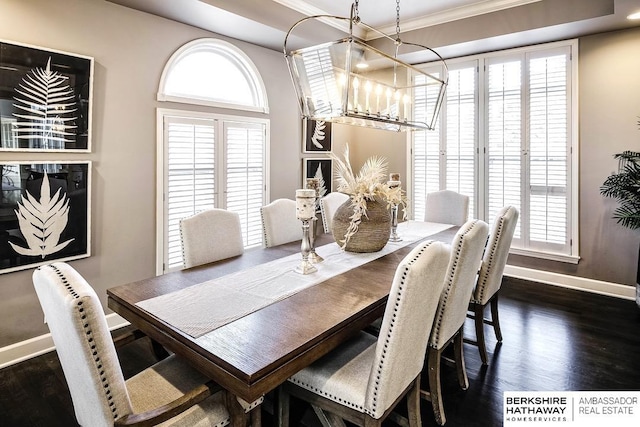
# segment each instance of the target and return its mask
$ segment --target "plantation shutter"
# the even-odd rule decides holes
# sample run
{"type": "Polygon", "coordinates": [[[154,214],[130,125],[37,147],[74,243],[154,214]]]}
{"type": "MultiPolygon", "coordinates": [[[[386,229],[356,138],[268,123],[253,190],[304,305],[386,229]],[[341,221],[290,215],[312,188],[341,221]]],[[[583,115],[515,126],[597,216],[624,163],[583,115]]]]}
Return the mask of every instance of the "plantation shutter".
{"type": "Polygon", "coordinates": [[[266,203],[265,196],[265,128],[263,124],[237,122],[224,122],[224,137],[226,148],[226,180],[225,201],[226,209],[237,212],[240,216],[244,242],[245,247],[262,244],[262,229],[260,211],[260,207],[266,203]]]}
{"type": "MultiPolygon", "coordinates": [[[[414,132],[413,161],[413,194],[414,218],[420,220],[424,219],[426,193],[447,189],[459,192],[470,197],[470,216],[474,217],[475,195],[476,159],[477,67],[475,63],[449,70],[449,79],[444,102],[434,130],[430,131],[414,132]],[[441,123],[446,123],[445,129],[441,130],[441,123]]],[[[414,112],[416,119],[422,120],[427,111],[432,111],[438,93],[433,88],[416,92],[414,102],[414,112]]],[[[433,70],[427,71],[438,78],[441,73],[433,70]]],[[[419,77],[415,81],[421,83],[419,77]]]]}
{"type": "Polygon", "coordinates": [[[570,157],[569,106],[569,49],[562,49],[558,52],[528,56],[529,96],[529,216],[529,247],[543,249],[549,248],[562,251],[569,249],[569,161],[570,157]]]}
{"type": "Polygon", "coordinates": [[[164,240],[166,249],[164,253],[165,270],[173,269],[182,267],[182,258],[179,225],[180,219],[192,215],[201,210],[216,207],[215,150],[215,120],[197,119],[165,116],[165,181],[165,233],[164,240]]]}
{"type": "MultiPolygon", "coordinates": [[[[487,110],[487,157],[488,161],[487,188],[487,205],[488,223],[493,224],[495,215],[503,206],[514,205],[522,212],[522,203],[521,196],[523,192],[522,179],[523,172],[521,159],[523,147],[523,125],[522,60],[518,58],[501,58],[489,62],[487,69],[487,97],[488,101],[487,110]]],[[[514,242],[520,238],[522,219],[522,214],[514,234],[514,242]]]]}
{"type": "Polygon", "coordinates": [[[446,175],[443,189],[451,190],[469,196],[469,218],[476,217],[474,208],[475,204],[476,150],[476,86],[476,65],[459,69],[451,70],[449,74],[449,83],[447,88],[446,105],[446,121],[447,125],[445,142],[446,150],[445,167],[446,175]]]}
{"type": "MultiPolygon", "coordinates": [[[[413,158],[412,200],[414,220],[423,220],[425,215],[425,205],[426,193],[440,190],[440,160],[441,156],[440,141],[440,131],[441,113],[437,118],[434,131],[414,131],[413,158]]],[[[417,89],[414,94],[414,117],[416,121],[426,121],[427,112],[433,111],[438,95],[438,91],[430,85],[425,88],[417,89]]],[[[419,75],[415,77],[415,85],[426,84],[425,76],[419,75]]],[[[442,73],[435,70],[427,71],[435,77],[439,78],[442,73]]]]}

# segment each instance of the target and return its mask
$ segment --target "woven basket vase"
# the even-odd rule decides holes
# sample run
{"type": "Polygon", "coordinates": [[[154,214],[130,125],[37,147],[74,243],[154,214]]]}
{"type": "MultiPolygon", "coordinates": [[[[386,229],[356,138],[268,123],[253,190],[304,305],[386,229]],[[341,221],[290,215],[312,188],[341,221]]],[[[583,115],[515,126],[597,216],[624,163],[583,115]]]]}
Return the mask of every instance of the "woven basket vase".
{"type": "MultiPolygon", "coordinates": [[[[367,200],[367,217],[363,216],[356,233],[348,240],[345,249],[346,251],[363,253],[376,252],[382,249],[388,241],[390,236],[391,224],[390,214],[386,203],[376,200],[371,201],[367,200]]],[[[350,223],[350,218],[353,214],[353,209],[350,198],[337,209],[332,220],[332,234],[337,243],[341,246],[350,223]]]]}

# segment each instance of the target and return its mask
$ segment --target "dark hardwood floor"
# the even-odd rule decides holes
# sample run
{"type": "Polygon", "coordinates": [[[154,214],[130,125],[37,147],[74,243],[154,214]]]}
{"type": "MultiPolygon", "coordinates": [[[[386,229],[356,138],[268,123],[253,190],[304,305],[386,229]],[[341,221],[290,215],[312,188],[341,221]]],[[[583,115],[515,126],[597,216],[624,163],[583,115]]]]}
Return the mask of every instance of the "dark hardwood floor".
{"type": "MultiPolygon", "coordinates": [[[[640,312],[634,302],[513,279],[506,279],[501,292],[500,308],[504,342],[497,347],[494,334],[487,326],[489,365],[482,368],[476,347],[465,344],[465,358],[470,384],[468,391],[458,390],[454,369],[445,367],[443,374],[443,397],[448,427],[502,426],[502,400],[504,391],[626,390],[640,390],[640,366],[637,362],[640,351],[640,312]]],[[[54,352],[0,370],[0,426],[72,426],[76,424],[71,401],[57,357],[54,352]]],[[[148,340],[142,339],[121,349],[119,355],[126,377],[130,376],[154,362],[148,340]]],[[[423,426],[436,426],[430,404],[422,401],[423,426]]],[[[313,424],[313,419],[306,407],[292,402],[303,418],[313,424]]],[[[265,426],[273,425],[273,419],[266,413],[262,421],[265,426]]],[[[466,331],[470,335],[474,329],[469,321],[466,331]]]]}

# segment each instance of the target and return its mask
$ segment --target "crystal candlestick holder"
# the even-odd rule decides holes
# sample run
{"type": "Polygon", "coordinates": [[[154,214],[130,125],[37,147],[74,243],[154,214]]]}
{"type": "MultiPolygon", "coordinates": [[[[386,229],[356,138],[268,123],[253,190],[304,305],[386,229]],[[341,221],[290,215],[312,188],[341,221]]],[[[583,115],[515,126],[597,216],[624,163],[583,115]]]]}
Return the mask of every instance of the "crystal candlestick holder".
{"type": "Polygon", "coordinates": [[[295,269],[296,272],[302,274],[308,274],[313,273],[317,271],[316,267],[314,267],[309,258],[309,255],[311,251],[311,247],[309,234],[310,226],[311,219],[301,219],[302,223],[303,236],[301,244],[301,250],[302,258],[301,262],[295,269]]]}
{"type": "Polygon", "coordinates": [[[311,221],[315,218],[315,204],[316,194],[315,190],[305,189],[296,190],[296,216],[302,223],[303,238],[301,244],[302,261],[295,271],[301,274],[309,274],[317,271],[309,259],[309,254],[311,253],[310,228],[311,221]]]}
{"type": "Polygon", "coordinates": [[[309,257],[310,262],[314,263],[319,263],[325,260],[315,252],[315,240],[317,233],[317,216],[318,206],[320,194],[320,182],[319,178],[306,178],[306,189],[315,191],[314,206],[314,213],[310,227],[310,242],[311,248],[310,252],[309,257]]]}
{"type": "MultiPolygon", "coordinates": [[[[397,242],[402,241],[402,238],[398,236],[397,232],[398,218],[398,203],[393,203],[391,207],[391,229],[389,241],[393,242],[397,242]]],[[[386,184],[392,189],[397,189],[401,191],[399,187],[401,187],[400,174],[398,173],[391,173],[389,176],[389,180],[386,184]]]]}
{"type": "Polygon", "coordinates": [[[309,261],[314,264],[319,263],[325,260],[321,256],[316,253],[315,248],[315,239],[317,231],[317,226],[318,220],[315,216],[311,219],[310,230],[310,246],[309,261]]]}
{"type": "Polygon", "coordinates": [[[391,231],[389,241],[393,242],[397,242],[402,241],[402,239],[397,233],[397,229],[398,221],[397,217],[398,213],[398,205],[394,203],[391,207],[391,231]]]}

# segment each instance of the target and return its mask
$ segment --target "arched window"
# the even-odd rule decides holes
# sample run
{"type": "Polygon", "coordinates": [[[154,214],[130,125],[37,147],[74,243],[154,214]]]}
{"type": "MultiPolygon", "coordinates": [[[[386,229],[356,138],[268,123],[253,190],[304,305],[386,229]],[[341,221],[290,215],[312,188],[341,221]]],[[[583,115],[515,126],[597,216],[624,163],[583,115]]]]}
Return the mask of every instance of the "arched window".
{"type": "Polygon", "coordinates": [[[224,41],[212,39],[199,39],[186,44],[175,52],[165,66],[159,86],[158,100],[213,107],[231,108],[237,111],[222,114],[211,109],[201,107],[196,111],[159,108],[157,121],[158,131],[157,274],[183,268],[179,220],[207,208],[220,208],[239,213],[245,247],[261,245],[262,239],[260,208],[268,199],[269,153],[269,118],[247,117],[246,111],[268,113],[266,92],[261,77],[250,59],[236,47],[224,41]]]}
{"type": "Polygon", "coordinates": [[[215,39],[198,39],[186,44],[174,53],[163,70],[158,93],[158,101],[169,101],[255,111],[268,112],[267,98],[264,84],[255,66],[246,54],[228,42],[215,39]]]}

